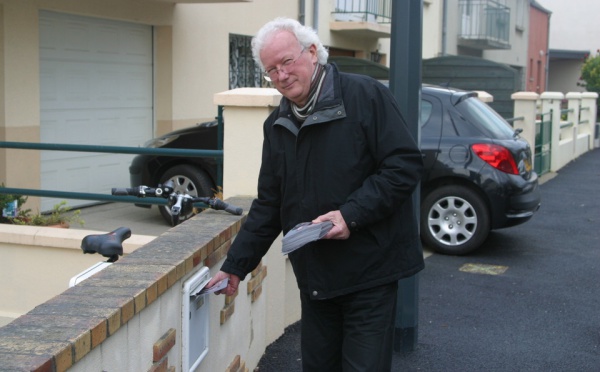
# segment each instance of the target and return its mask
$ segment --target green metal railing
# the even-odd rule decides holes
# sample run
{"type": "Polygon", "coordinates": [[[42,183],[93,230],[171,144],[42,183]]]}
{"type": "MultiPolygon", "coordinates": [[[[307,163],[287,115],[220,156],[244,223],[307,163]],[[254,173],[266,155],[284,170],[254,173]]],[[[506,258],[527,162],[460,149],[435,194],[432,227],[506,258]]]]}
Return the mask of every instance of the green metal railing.
{"type": "MultiPolygon", "coordinates": [[[[0,148],[15,149],[84,152],[126,154],[138,154],[183,157],[207,157],[217,159],[217,185],[222,187],[223,173],[223,125],[222,106],[219,106],[217,119],[218,121],[218,150],[201,150],[166,148],[156,148],[88,145],[15,142],[0,141],[0,148]]],[[[0,193],[44,197],[68,199],[122,202],[141,204],[166,205],[168,200],[162,198],[140,198],[133,196],[116,196],[104,194],[88,193],[20,188],[0,187],[0,193]]],[[[147,185],[152,187],[157,185],[147,185]]]]}
{"type": "Polygon", "coordinates": [[[552,130],[552,120],[553,110],[548,111],[550,112],[540,114],[540,120],[536,122],[536,130],[534,156],[534,169],[538,175],[542,175],[550,171],[552,130]]]}

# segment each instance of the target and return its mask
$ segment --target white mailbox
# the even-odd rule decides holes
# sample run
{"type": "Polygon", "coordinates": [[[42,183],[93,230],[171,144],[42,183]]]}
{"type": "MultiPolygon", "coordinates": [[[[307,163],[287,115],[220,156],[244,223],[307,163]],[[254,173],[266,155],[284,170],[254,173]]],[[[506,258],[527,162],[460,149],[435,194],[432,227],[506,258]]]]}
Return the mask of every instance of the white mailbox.
{"type": "Polygon", "coordinates": [[[209,326],[209,295],[197,293],[210,281],[210,275],[208,267],[204,267],[191,277],[191,278],[184,282],[183,288],[182,305],[182,371],[186,372],[193,371],[198,367],[203,359],[208,354],[209,326]]]}

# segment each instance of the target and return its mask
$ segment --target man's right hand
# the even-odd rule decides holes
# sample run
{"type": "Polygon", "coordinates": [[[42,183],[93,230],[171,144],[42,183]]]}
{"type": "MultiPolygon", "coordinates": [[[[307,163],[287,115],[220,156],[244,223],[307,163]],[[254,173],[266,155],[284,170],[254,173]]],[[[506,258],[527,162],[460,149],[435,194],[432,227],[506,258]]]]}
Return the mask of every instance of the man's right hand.
{"type": "Polygon", "coordinates": [[[215,294],[224,294],[230,296],[234,294],[237,290],[240,282],[240,278],[238,276],[220,271],[216,275],[212,277],[208,284],[207,283],[206,288],[210,288],[217,283],[225,278],[229,278],[229,281],[227,287],[219,291],[215,292],[215,294]]]}

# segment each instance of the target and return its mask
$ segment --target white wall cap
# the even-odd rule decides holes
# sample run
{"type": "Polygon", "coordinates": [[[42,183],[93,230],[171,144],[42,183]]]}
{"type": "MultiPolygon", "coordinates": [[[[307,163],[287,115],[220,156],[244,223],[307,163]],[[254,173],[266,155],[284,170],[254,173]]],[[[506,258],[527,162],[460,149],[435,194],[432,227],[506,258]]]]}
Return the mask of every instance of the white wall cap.
{"type": "Polygon", "coordinates": [[[511,95],[511,99],[516,100],[536,100],[540,97],[538,93],[533,92],[521,91],[519,92],[514,93],[511,95]]]}
{"type": "Polygon", "coordinates": [[[565,97],[568,99],[581,99],[582,95],[580,92],[568,92],[565,97]]]}
{"type": "Polygon", "coordinates": [[[282,96],[275,88],[237,88],[235,89],[215,94],[213,102],[217,105],[228,106],[253,107],[274,107],[279,105],[282,96]]]}
{"type": "Polygon", "coordinates": [[[599,97],[598,93],[594,92],[583,92],[582,94],[581,92],[581,97],[584,98],[590,98],[594,99],[599,97]]]}
{"type": "Polygon", "coordinates": [[[477,94],[479,99],[484,102],[488,103],[489,102],[493,102],[493,96],[487,92],[483,91],[475,91],[477,94]]]}
{"type": "Polygon", "coordinates": [[[542,99],[562,99],[564,98],[564,94],[560,92],[543,92],[540,97],[542,99]]]}

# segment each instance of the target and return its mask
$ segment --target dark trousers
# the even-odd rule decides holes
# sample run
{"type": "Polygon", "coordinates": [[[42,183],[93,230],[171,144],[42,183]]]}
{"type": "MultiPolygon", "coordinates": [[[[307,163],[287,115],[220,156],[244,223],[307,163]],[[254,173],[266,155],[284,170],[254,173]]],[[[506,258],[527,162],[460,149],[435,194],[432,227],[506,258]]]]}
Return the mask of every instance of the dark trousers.
{"type": "Polygon", "coordinates": [[[397,281],[389,284],[326,300],[311,300],[308,295],[301,293],[302,316],[301,323],[301,335],[302,363],[304,372],[368,371],[376,372],[391,371],[397,295],[397,281]]]}

